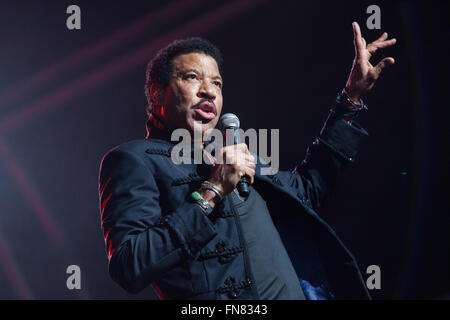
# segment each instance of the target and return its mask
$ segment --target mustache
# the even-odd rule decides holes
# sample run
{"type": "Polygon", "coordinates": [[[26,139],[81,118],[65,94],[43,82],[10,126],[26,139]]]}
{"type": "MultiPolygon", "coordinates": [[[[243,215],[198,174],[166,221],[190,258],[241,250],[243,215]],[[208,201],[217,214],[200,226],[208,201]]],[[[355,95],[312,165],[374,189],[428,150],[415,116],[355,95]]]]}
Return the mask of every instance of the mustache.
{"type": "Polygon", "coordinates": [[[208,99],[203,99],[197,103],[193,105],[193,108],[199,107],[201,104],[207,102],[205,103],[209,103],[211,104],[215,107],[216,107],[214,102],[212,100],[208,99]]]}

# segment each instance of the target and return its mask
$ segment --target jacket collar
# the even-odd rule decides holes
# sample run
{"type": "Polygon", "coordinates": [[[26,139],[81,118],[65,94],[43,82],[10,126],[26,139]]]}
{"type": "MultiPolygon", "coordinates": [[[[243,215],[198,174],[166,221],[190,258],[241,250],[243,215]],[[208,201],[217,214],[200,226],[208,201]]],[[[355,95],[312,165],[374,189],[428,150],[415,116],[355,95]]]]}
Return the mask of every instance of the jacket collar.
{"type": "Polygon", "coordinates": [[[163,140],[168,142],[172,144],[175,144],[171,141],[171,137],[172,133],[176,128],[174,128],[166,124],[158,117],[153,114],[152,113],[146,123],[147,134],[146,139],[154,139],[163,140]]]}

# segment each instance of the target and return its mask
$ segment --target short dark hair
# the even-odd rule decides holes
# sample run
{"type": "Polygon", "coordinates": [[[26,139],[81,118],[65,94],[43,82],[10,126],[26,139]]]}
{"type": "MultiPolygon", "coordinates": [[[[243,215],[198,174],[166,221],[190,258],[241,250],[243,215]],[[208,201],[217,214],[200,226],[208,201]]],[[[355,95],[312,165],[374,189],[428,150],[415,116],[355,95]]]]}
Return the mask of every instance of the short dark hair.
{"type": "Polygon", "coordinates": [[[147,114],[150,115],[153,105],[150,93],[150,88],[153,84],[157,84],[164,88],[169,84],[171,74],[173,70],[173,59],[182,54],[186,54],[196,52],[203,53],[212,57],[216,61],[221,75],[222,75],[223,59],[220,50],[213,44],[207,40],[197,37],[193,37],[191,38],[183,39],[174,41],[164,48],[161,49],[151,61],[147,64],[146,74],[145,93],[148,103],[147,110],[147,114]]]}

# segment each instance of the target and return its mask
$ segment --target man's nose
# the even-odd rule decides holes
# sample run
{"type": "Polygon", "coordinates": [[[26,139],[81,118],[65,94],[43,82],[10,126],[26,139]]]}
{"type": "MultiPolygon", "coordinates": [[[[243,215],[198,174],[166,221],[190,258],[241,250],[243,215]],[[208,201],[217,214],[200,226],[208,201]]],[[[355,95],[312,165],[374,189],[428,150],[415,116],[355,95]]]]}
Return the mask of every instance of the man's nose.
{"type": "Polygon", "coordinates": [[[216,97],[213,86],[212,84],[207,82],[208,81],[203,81],[200,87],[199,88],[197,95],[200,98],[204,98],[209,100],[214,101],[216,97]]]}

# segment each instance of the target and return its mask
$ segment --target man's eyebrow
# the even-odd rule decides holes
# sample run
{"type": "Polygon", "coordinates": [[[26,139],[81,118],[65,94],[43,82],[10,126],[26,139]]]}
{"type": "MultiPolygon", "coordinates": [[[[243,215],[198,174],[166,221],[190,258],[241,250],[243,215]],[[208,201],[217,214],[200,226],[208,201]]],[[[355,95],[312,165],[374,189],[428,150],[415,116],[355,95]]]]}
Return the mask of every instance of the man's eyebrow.
{"type": "Polygon", "coordinates": [[[200,74],[200,73],[198,70],[194,69],[186,69],[184,70],[180,70],[180,73],[195,72],[193,73],[200,74]]]}
{"type": "MultiPolygon", "coordinates": [[[[180,70],[179,72],[185,74],[183,73],[193,72],[199,75],[201,74],[198,70],[194,69],[188,69],[184,70],[180,70]]],[[[222,77],[219,75],[215,75],[217,76],[213,76],[212,79],[218,79],[222,81],[222,77]]]]}

